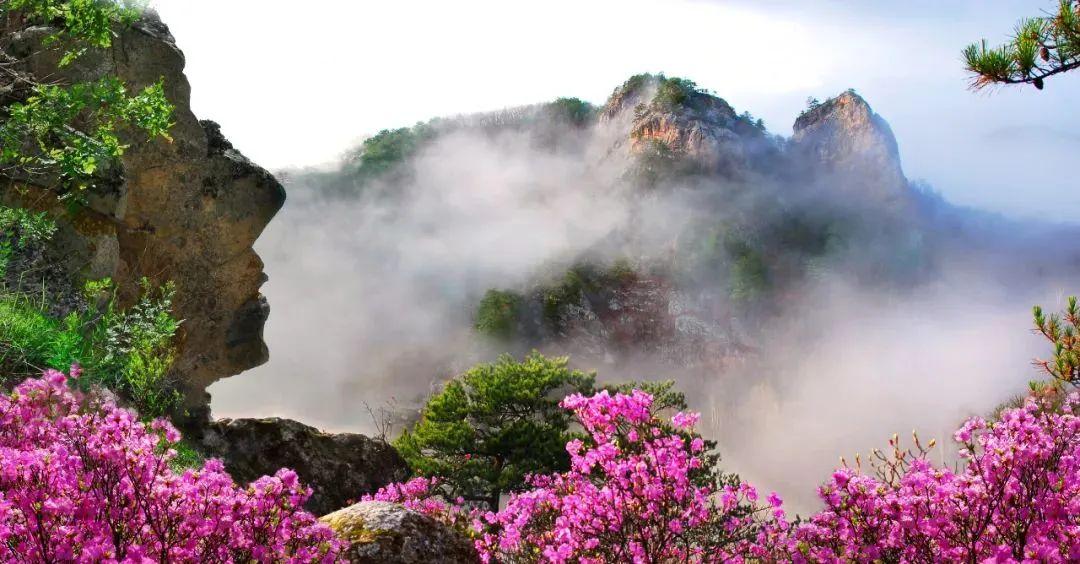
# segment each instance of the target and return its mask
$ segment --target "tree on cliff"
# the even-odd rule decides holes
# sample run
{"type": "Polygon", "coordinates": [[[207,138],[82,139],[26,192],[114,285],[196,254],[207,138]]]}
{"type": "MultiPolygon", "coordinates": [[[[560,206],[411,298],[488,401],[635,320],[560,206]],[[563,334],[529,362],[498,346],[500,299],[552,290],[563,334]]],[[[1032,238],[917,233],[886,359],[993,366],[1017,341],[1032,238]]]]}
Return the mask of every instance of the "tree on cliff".
{"type": "Polygon", "coordinates": [[[396,441],[395,446],[415,472],[423,476],[441,477],[446,499],[460,498],[472,503],[483,503],[496,510],[501,494],[524,488],[526,475],[566,470],[570,459],[563,445],[570,439],[570,414],[559,407],[559,401],[569,393],[588,393],[593,388],[594,376],[568,368],[568,358],[547,358],[535,351],[520,362],[507,355],[492,363],[477,365],[448,383],[442,391],[430,398],[421,413],[420,421],[396,441]]]}
{"type": "Polygon", "coordinates": [[[78,196],[94,183],[94,176],[123,154],[125,147],[120,136],[127,131],[141,131],[150,137],[165,136],[170,128],[173,108],[165,96],[162,82],[148,86],[133,95],[116,76],[106,76],[91,82],[66,83],[62,72],[48,78],[35,76],[30,70],[32,59],[57,60],[56,65],[63,71],[90,50],[110,48],[117,25],[131,25],[141,13],[140,2],[131,0],[9,0],[0,4],[0,33],[14,42],[16,33],[35,25],[48,26],[49,34],[42,37],[27,36],[20,49],[0,48],[0,175],[12,182],[55,189],[60,197],[78,196]]]}
{"type": "Polygon", "coordinates": [[[1080,3],[1075,0],[1061,0],[1056,14],[1020,20],[1010,42],[995,48],[989,48],[986,39],[965,48],[963,54],[967,70],[973,73],[972,86],[977,89],[993,84],[1031,84],[1041,90],[1044,86],[1044,80],[1048,77],[1080,68],[1080,3]]]}

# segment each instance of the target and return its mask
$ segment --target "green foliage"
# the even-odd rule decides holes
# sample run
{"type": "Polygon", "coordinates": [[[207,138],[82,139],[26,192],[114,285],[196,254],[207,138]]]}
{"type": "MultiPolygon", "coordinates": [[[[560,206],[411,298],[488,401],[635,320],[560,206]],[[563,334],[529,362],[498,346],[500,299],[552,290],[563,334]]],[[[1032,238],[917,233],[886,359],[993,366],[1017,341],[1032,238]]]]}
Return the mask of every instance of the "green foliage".
{"type": "Polygon", "coordinates": [[[746,303],[755,301],[762,297],[769,287],[768,267],[763,254],[748,240],[730,232],[723,242],[731,261],[729,275],[729,293],[732,300],[736,302],[746,303]]]}
{"type": "Polygon", "coordinates": [[[559,282],[542,290],[542,303],[544,318],[551,325],[557,327],[561,321],[563,309],[569,305],[579,303],[583,292],[587,289],[589,278],[586,266],[578,265],[568,270],[559,282]]]}
{"type": "Polygon", "coordinates": [[[85,376],[77,382],[84,390],[99,384],[112,390],[130,402],[145,417],[165,415],[178,406],[180,396],[166,376],[174,356],[173,340],[180,324],[170,313],[174,291],[170,283],[155,291],[144,279],[142,295],[136,304],[124,310],[118,309],[112,284],[107,280],[87,283],[86,293],[92,305],[59,318],[51,316],[46,298],[35,299],[11,292],[0,296],[0,363],[5,373],[14,376],[30,376],[46,368],[65,370],[75,363],[86,368],[85,376]]]}
{"type": "MultiPolygon", "coordinates": [[[[106,76],[93,82],[68,84],[11,70],[15,81],[33,87],[27,97],[0,109],[0,174],[21,181],[29,181],[43,186],[55,184],[61,198],[75,197],[77,202],[94,177],[121,156],[126,148],[119,138],[127,130],[140,130],[150,138],[167,136],[174,110],[166,98],[162,82],[145,87],[133,95],[116,76],[106,76]]],[[[138,18],[144,3],[139,0],[12,0],[0,6],[0,21],[14,11],[32,22],[55,26],[56,32],[45,41],[45,46],[57,48],[62,54],[59,66],[66,66],[91,49],[103,49],[111,47],[117,25],[129,25],[138,18]]]]}
{"type": "Polygon", "coordinates": [[[756,129],[762,132],[766,132],[766,127],[762,118],[756,118],[750,111],[745,111],[739,115],[739,119],[755,128],[756,129]]]}
{"type": "Polygon", "coordinates": [[[669,111],[681,107],[695,107],[700,94],[706,93],[693,81],[688,79],[676,77],[668,77],[661,73],[656,74],[644,73],[632,76],[613,92],[613,97],[632,96],[641,92],[650,85],[655,85],[656,90],[650,102],[654,107],[669,111]]]}
{"type": "Polygon", "coordinates": [[[477,309],[476,328],[482,334],[506,340],[530,336],[529,329],[536,329],[534,325],[522,324],[524,312],[539,310],[542,317],[539,321],[551,331],[558,332],[562,330],[567,308],[580,304],[586,299],[605,296],[635,280],[638,274],[629,260],[617,259],[607,267],[591,263],[583,262],[576,264],[550,282],[533,287],[524,295],[509,290],[489,289],[477,309]]]}
{"type": "Polygon", "coordinates": [[[420,147],[434,136],[434,128],[427,124],[418,124],[413,127],[381,131],[363,142],[355,157],[356,161],[356,179],[359,184],[397,170],[404,161],[415,154],[420,147]]]}
{"type": "Polygon", "coordinates": [[[74,357],[74,349],[78,348],[78,342],[69,334],[65,335],[64,324],[60,321],[51,318],[43,312],[44,308],[26,298],[15,298],[9,297],[0,301],[0,364],[5,368],[4,373],[17,377],[31,375],[43,368],[53,365],[61,365],[74,357]]]}
{"type": "Polygon", "coordinates": [[[596,294],[613,289],[633,279],[637,275],[632,266],[627,260],[616,260],[611,266],[606,268],[590,263],[579,263],[571,267],[554,283],[540,288],[541,302],[544,318],[551,328],[559,330],[565,309],[569,306],[581,303],[584,295],[588,293],[596,294]]]}
{"type": "Polygon", "coordinates": [[[573,98],[562,97],[546,105],[545,109],[556,119],[562,121],[579,126],[584,125],[592,121],[596,113],[596,108],[589,103],[577,98],[573,98]]]}
{"type": "Polygon", "coordinates": [[[667,78],[662,74],[658,76],[657,91],[653,99],[653,104],[660,108],[671,110],[680,107],[692,105],[696,95],[702,93],[694,81],[688,79],[675,77],[667,78]]]}
{"type": "Polygon", "coordinates": [[[479,333],[491,337],[504,340],[512,339],[515,335],[523,299],[519,294],[509,291],[490,289],[485,294],[479,305],[477,310],[475,327],[479,333]]]}
{"type": "Polygon", "coordinates": [[[45,212],[35,213],[22,208],[13,208],[0,205],[0,279],[5,278],[13,252],[24,249],[29,246],[41,244],[50,239],[56,230],[56,224],[49,218],[45,212]]]}
{"type": "MultiPolygon", "coordinates": [[[[147,279],[143,277],[141,298],[131,307],[121,311],[115,308],[115,297],[110,297],[92,332],[92,337],[98,346],[88,367],[92,377],[100,379],[102,384],[132,400],[144,415],[158,415],[169,413],[180,401],[179,393],[166,377],[175,355],[173,341],[181,323],[171,313],[176,288],[170,281],[155,290],[147,279]]],[[[91,292],[101,292],[96,288],[87,288],[91,292]]]]}
{"type": "MultiPolygon", "coordinates": [[[[30,375],[44,368],[66,369],[76,362],[87,369],[81,385],[103,384],[131,402],[145,417],[166,414],[178,404],[178,394],[166,377],[173,358],[173,342],[179,323],[170,313],[174,290],[170,283],[155,291],[144,279],[141,297],[131,308],[119,309],[115,290],[109,281],[88,282],[83,296],[66,296],[63,305],[54,304],[47,287],[37,296],[3,287],[0,291],[0,364],[10,376],[30,375]]],[[[134,93],[117,76],[105,76],[92,82],[66,84],[51,77],[38,77],[16,70],[18,65],[6,65],[8,78],[21,86],[16,101],[0,108],[0,174],[8,179],[55,189],[60,199],[79,203],[97,178],[126,151],[122,136],[138,131],[150,138],[167,137],[174,109],[167,99],[161,80],[134,93]]],[[[118,26],[131,25],[139,16],[145,3],[140,0],[11,0],[0,4],[0,22],[19,21],[50,26],[56,31],[45,40],[44,48],[59,50],[61,67],[69,65],[90,50],[111,48],[118,26]]],[[[45,214],[0,207],[0,274],[6,274],[14,253],[30,245],[44,244],[57,228],[45,214]]]]}
{"type": "Polygon", "coordinates": [[[134,96],[129,95],[124,84],[116,77],[106,77],[92,83],[81,83],[69,86],[39,85],[25,102],[13,104],[6,109],[8,115],[0,125],[0,167],[12,167],[32,177],[56,174],[61,179],[62,196],[77,194],[87,187],[88,179],[103,167],[121,156],[126,148],[118,137],[123,126],[140,128],[151,138],[159,136],[166,137],[170,127],[173,108],[166,99],[162,81],[147,87],[134,96]]]}
{"type": "MultiPolygon", "coordinates": [[[[174,472],[182,472],[188,469],[198,469],[202,468],[207,458],[186,438],[184,438],[179,441],[168,446],[176,451],[176,457],[170,461],[170,466],[174,472]]],[[[163,442],[163,447],[167,444],[163,442]]]]}
{"type": "Polygon", "coordinates": [[[395,446],[416,473],[423,476],[440,476],[443,480],[447,499],[461,497],[472,503],[485,503],[492,508],[497,508],[500,494],[521,489],[527,474],[566,470],[569,459],[563,445],[571,438],[569,413],[557,405],[566,394],[591,392],[595,376],[568,368],[568,358],[547,358],[534,351],[519,363],[507,354],[492,363],[478,365],[452,380],[428,401],[417,424],[395,441],[395,446]]]}
{"type": "Polygon", "coordinates": [[[685,394],[676,388],[676,382],[672,380],[662,381],[631,381],[614,384],[605,384],[600,388],[613,393],[631,394],[635,389],[653,395],[653,409],[654,413],[660,414],[666,411],[678,412],[687,410],[688,406],[685,394]]]}
{"type": "Polygon", "coordinates": [[[633,95],[639,92],[651,82],[657,79],[657,76],[650,73],[640,73],[632,76],[621,85],[615,89],[612,95],[613,97],[633,95]]]}
{"type": "Polygon", "coordinates": [[[1060,0],[1056,14],[1022,20],[1018,23],[1012,36],[1008,42],[997,47],[990,47],[985,39],[967,46],[963,51],[966,70],[972,73],[972,87],[977,89],[993,84],[1012,84],[1029,83],[1041,90],[1047,77],[1072,70],[1080,66],[1080,7],[1075,0],[1060,0]]]}
{"type": "Polygon", "coordinates": [[[65,67],[90,48],[107,48],[111,46],[114,35],[113,24],[131,25],[139,16],[147,3],[143,0],[9,0],[6,6],[0,8],[0,15],[4,15],[9,11],[18,11],[25,14],[35,23],[50,24],[59,21],[63,22],[57,33],[50,38],[49,43],[66,42],[71,44],[60,64],[65,67]]]}

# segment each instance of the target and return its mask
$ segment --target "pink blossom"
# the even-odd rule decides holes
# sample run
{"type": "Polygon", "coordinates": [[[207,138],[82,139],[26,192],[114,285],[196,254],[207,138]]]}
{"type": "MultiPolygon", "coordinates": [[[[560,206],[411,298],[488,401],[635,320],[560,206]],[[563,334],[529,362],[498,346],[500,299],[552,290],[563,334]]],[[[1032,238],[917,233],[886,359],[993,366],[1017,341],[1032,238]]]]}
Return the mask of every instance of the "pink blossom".
{"type": "Polygon", "coordinates": [[[174,473],[168,464],[177,455],[171,446],[181,437],[173,426],[162,420],[145,426],[133,413],[93,396],[86,398],[69,390],[63,373],[48,370],[43,378],[27,380],[0,401],[0,562],[104,561],[109,562],[171,561],[176,562],[332,562],[340,547],[331,530],[301,508],[311,491],[301,487],[293,471],[282,470],[272,477],[264,476],[243,489],[236,486],[219,461],[211,459],[200,469],[174,473]]]}

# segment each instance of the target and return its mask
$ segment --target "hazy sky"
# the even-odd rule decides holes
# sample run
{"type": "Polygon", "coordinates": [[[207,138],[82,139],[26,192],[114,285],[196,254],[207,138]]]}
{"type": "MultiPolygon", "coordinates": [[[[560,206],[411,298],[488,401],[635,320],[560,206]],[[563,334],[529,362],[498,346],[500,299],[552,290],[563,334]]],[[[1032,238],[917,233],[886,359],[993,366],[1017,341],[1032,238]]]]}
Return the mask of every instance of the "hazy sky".
{"type": "Polygon", "coordinates": [[[153,0],[187,56],[195,112],[202,118],[216,119],[236,146],[269,169],[328,162],[368,134],[436,116],[490,110],[572,95],[601,104],[614,87],[634,73],[649,71],[689,77],[735,105],[764,119],[771,132],[786,135],[808,96],[825,98],[853,86],[889,121],[897,135],[908,177],[925,180],[954,202],[1011,214],[1069,220],[1080,214],[1080,193],[1073,173],[1080,149],[1080,114],[1074,111],[1080,90],[1080,73],[1050,80],[1044,92],[1021,87],[974,93],[967,90],[959,52],[966,43],[983,37],[1000,42],[1018,19],[1052,7],[1052,1],[864,1],[546,0],[542,2],[479,1],[365,0],[153,0]]]}

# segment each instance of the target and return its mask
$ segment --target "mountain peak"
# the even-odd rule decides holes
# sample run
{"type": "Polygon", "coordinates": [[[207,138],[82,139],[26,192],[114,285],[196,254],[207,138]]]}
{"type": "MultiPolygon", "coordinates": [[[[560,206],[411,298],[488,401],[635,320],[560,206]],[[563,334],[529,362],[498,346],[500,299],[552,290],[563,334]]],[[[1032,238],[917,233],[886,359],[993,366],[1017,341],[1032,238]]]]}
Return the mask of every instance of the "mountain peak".
{"type": "Polygon", "coordinates": [[[712,92],[702,89],[689,79],[641,73],[632,77],[614,91],[600,113],[601,122],[617,122],[629,128],[630,152],[638,155],[658,152],[686,157],[706,170],[734,173],[749,170],[751,144],[746,141],[763,138],[764,126],[755,122],[747,115],[738,115],[732,106],[712,92]]]}
{"type": "Polygon", "coordinates": [[[901,167],[897,142],[887,122],[876,113],[864,99],[851,89],[822,103],[815,103],[796,119],[791,146],[822,172],[829,175],[843,177],[846,183],[872,187],[888,199],[894,199],[907,193],[907,182],[901,167]]]}

